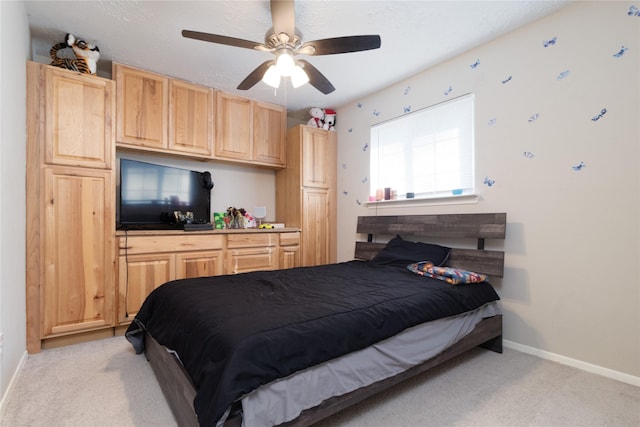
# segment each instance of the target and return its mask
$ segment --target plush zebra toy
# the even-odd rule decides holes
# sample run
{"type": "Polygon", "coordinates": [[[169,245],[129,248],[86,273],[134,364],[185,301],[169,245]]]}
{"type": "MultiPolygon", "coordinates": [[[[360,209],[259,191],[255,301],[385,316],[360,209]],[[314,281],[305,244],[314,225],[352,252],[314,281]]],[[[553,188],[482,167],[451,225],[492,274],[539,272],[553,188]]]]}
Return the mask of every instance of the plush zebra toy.
{"type": "Polygon", "coordinates": [[[65,41],[52,46],[50,50],[50,55],[52,60],[51,65],[62,68],[82,73],[91,74],[96,74],[97,64],[100,54],[98,46],[80,39],[76,39],[73,35],[68,33],[65,37],[65,41]],[[58,51],[67,48],[71,48],[77,58],[64,58],[58,57],[58,51]]]}

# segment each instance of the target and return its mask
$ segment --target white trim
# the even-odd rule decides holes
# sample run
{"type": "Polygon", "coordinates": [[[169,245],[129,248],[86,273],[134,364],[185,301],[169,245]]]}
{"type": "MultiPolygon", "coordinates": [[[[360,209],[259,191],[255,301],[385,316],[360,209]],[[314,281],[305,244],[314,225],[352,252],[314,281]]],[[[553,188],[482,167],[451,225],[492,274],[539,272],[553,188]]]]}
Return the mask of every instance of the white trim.
{"type": "Polygon", "coordinates": [[[8,398],[10,395],[17,382],[17,378],[25,364],[28,356],[28,353],[25,351],[22,356],[14,373],[8,385],[0,403],[0,421],[3,417],[6,409],[6,405],[8,401],[8,398]]]}
{"type": "Polygon", "coordinates": [[[480,197],[476,194],[464,194],[466,195],[431,198],[422,198],[406,199],[406,198],[391,200],[386,200],[365,202],[362,204],[366,206],[370,209],[399,208],[397,207],[417,207],[443,205],[478,204],[480,197]]]}
{"type": "Polygon", "coordinates": [[[562,364],[567,365],[585,371],[612,379],[632,385],[640,387],[640,377],[631,375],[578,360],[517,343],[503,339],[503,345],[508,348],[562,364]]]}

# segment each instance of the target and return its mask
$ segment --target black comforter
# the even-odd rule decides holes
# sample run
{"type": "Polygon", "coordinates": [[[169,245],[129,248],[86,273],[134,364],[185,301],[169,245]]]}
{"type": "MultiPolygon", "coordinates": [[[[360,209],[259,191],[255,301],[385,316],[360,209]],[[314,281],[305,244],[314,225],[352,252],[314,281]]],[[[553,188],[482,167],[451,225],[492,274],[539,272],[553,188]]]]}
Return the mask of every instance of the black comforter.
{"type": "Polygon", "coordinates": [[[146,330],[161,344],[176,351],[198,390],[194,404],[200,425],[213,426],[235,400],[261,385],[308,367],[363,348],[420,323],[469,311],[500,298],[488,283],[452,286],[438,280],[425,278],[398,267],[375,267],[366,262],[352,261],[332,265],[181,280],[166,283],[149,295],[126,334],[138,353],[143,351],[142,331],[146,330]]]}

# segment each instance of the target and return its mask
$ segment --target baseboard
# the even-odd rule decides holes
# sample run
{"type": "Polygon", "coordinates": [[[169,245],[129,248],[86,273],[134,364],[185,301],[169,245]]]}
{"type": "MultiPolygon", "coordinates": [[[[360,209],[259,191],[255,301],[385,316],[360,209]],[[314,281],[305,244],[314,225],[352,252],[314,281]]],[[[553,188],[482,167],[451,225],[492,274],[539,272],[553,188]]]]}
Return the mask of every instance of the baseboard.
{"type": "Polygon", "coordinates": [[[4,393],[0,402],[0,420],[2,419],[6,408],[6,403],[17,381],[17,378],[26,362],[28,355],[29,354],[25,351],[22,356],[4,393]]]}
{"type": "Polygon", "coordinates": [[[539,357],[548,360],[556,362],[618,381],[640,387],[640,377],[627,374],[607,368],[585,362],[575,359],[542,350],[503,339],[503,345],[508,348],[539,357]]]}

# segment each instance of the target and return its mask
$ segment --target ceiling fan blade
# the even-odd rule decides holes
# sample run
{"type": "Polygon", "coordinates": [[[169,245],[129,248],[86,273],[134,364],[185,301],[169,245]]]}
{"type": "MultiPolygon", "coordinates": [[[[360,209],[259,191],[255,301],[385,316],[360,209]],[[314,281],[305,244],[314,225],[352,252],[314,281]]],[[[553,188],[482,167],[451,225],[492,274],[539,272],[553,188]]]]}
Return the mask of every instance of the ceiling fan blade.
{"type": "Polygon", "coordinates": [[[270,4],[274,34],[286,33],[291,39],[295,34],[295,15],[294,0],[271,0],[270,4]]]}
{"type": "Polygon", "coordinates": [[[307,61],[302,59],[298,59],[297,62],[303,65],[303,69],[309,78],[309,83],[325,95],[332,92],[336,89],[325,76],[318,70],[307,61]]]}
{"type": "Polygon", "coordinates": [[[357,36],[350,36],[324,39],[306,42],[299,48],[299,52],[310,55],[325,55],[345,53],[362,51],[380,48],[381,44],[381,39],[379,35],[361,35],[357,36]]]}
{"type": "Polygon", "coordinates": [[[275,64],[275,60],[270,60],[264,62],[253,71],[241,82],[237,88],[239,90],[248,90],[260,81],[269,67],[271,65],[275,64]]]}
{"type": "Polygon", "coordinates": [[[182,36],[188,38],[204,41],[220,44],[250,49],[254,49],[262,47],[266,47],[261,43],[225,36],[194,31],[186,30],[182,30],[182,36]]]}

